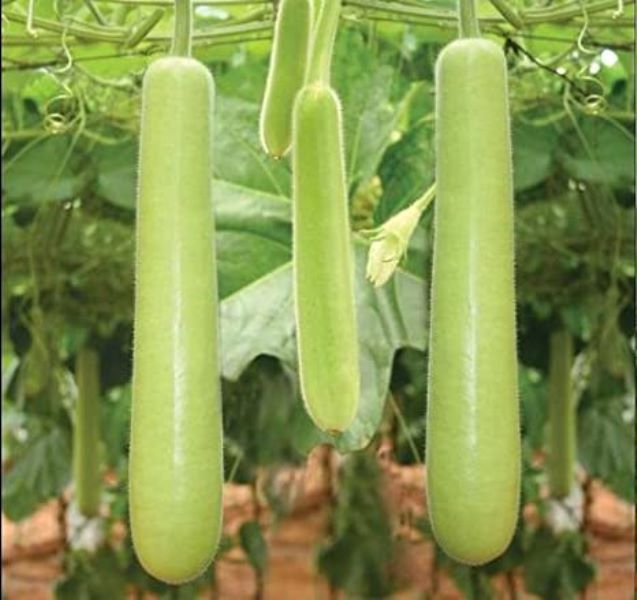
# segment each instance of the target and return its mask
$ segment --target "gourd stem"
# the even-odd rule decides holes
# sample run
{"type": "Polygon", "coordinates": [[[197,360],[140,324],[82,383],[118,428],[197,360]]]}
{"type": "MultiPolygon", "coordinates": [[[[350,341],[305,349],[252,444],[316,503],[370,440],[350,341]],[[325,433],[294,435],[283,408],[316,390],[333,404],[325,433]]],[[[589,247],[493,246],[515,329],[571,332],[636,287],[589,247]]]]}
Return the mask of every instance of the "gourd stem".
{"type": "Polygon", "coordinates": [[[191,0],[175,0],[175,22],[173,38],[170,53],[171,55],[188,57],[191,53],[191,15],[192,9],[191,4],[191,0]]]}
{"type": "Polygon", "coordinates": [[[312,35],[310,59],[308,73],[308,83],[321,82],[329,85],[332,54],[339,21],[341,6],[341,0],[323,0],[316,25],[312,35]]]}
{"type": "Polygon", "coordinates": [[[480,32],[476,9],[475,0],[459,0],[459,35],[463,38],[475,38],[480,37],[480,32]]]}

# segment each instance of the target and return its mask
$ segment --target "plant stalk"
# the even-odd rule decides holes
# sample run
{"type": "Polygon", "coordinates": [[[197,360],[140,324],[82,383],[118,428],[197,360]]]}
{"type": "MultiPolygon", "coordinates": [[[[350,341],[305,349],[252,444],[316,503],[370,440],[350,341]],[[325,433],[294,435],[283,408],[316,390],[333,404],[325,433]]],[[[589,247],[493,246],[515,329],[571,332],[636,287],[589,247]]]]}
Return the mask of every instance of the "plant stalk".
{"type": "Polygon", "coordinates": [[[475,0],[459,0],[459,34],[461,38],[476,38],[480,37],[480,31],[476,9],[475,0]]]}
{"type": "Polygon", "coordinates": [[[173,39],[170,54],[174,56],[189,57],[191,54],[191,31],[192,11],[191,0],[175,0],[175,19],[173,39]]]}
{"type": "Polygon", "coordinates": [[[341,0],[323,0],[318,18],[318,22],[314,30],[312,37],[311,51],[308,75],[308,83],[320,82],[329,85],[330,81],[331,60],[339,22],[341,7],[341,0]]]}

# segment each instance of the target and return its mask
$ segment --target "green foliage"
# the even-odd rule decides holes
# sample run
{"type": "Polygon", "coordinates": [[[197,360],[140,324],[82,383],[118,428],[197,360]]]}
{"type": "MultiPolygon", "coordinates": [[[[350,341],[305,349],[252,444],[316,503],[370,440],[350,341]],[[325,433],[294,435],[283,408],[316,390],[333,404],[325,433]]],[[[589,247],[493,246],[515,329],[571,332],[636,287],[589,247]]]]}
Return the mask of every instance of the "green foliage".
{"type": "MultiPolygon", "coordinates": [[[[73,63],[67,69],[60,33],[38,27],[38,39],[26,35],[24,23],[13,18],[3,24],[3,290],[3,511],[13,521],[28,517],[47,499],[58,497],[69,482],[72,386],[68,366],[87,336],[97,340],[103,366],[102,428],[105,462],[118,478],[105,495],[112,521],[127,518],[127,463],[130,397],[135,201],[140,80],[147,63],[167,46],[172,13],[169,9],[151,34],[157,37],[123,53],[122,44],[90,39],[100,27],[92,24],[86,38],[65,34],[73,63]],[[15,46],[11,35],[29,42],[15,46]]],[[[595,22],[612,12],[590,12],[592,36],[581,38],[587,52],[567,52],[581,30],[581,20],[534,24],[525,32],[524,47],[538,63],[508,43],[516,201],[516,242],[523,461],[522,500],[544,511],[539,490],[546,476],[536,457],[544,448],[547,336],[560,325],[569,328],[585,368],[577,379],[583,389],[578,410],[578,459],[589,475],[606,483],[620,496],[634,503],[634,174],[634,31],[617,25],[634,13],[629,5],[611,28],[595,22]],[[618,60],[610,66],[600,60],[604,42],[613,43],[618,60]]],[[[299,463],[316,444],[330,441],[343,453],[369,446],[381,424],[394,443],[395,457],[403,464],[419,463],[425,443],[427,312],[433,206],[426,211],[411,241],[405,262],[386,286],[375,291],[364,278],[367,242],[355,235],[356,288],[363,387],[360,412],[352,429],[336,443],[315,430],[299,400],[291,283],[290,162],[269,160],[259,148],[258,121],[270,43],[241,44],[236,37],[223,46],[197,44],[194,54],[211,65],[217,85],[214,177],[221,325],[226,477],[237,482],[253,482],[257,470],[299,463]]],[[[356,219],[377,226],[413,201],[433,180],[434,61],[441,47],[455,35],[454,29],[374,21],[354,23],[362,17],[405,18],[349,6],[338,35],[332,80],[343,101],[348,183],[356,219]]],[[[319,551],[319,566],[333,585],[357,597],[379,597],[392,591],[391,530],[379,489],[381,478],[371,456],[357,452],[345,460],[329,539],[319,551]]],[[[584,588],[594,574],[580,533],[557,536],[521,523],[511,546],[499,560],[472,571],[438,555],[438,561],[468,598],[488,598],[491,576],[524,566],[527,590],[545,597],[567,598],[584,588]]],[[[194,599],[212,579],[212,572],[186,587],[170,588],[145,575],[127,538],[120,552],[105,547],[95,555],[66,554],[66,575],[56,591],[60,598],[118,598],[125,583],[170,598],[194,599]]],[[[85,2],[35,2],[36,17],[76,24],[96,22],[85,2]]],[[[254,569],[263,572],[268,548],[257,524],[250,520],[222,549],[241,543],[254,569]]],[[[106,19],[129,35],[155,8],[98,3],[106,19]]],[[[197,30],[230,25],[253,8],[226,6],[194,11],[197,30]]],[[[504,45],[508,26],[497,23],[486,33],[504,45]]],[[[2,12],[26,13],[27,0],[13,0],[2,12]]],[[[278,514],[285,508],[274,490],[267,499],[278,514]]],[[[268,25],[269,8],[248,26],[268,25]]]]}
{"type": "Polygon", "coordinates": [[[107,465],[119,472],[126,467],[130,427],[130,404],[131,394],[130,385],[120,387],[111,388],[102,403],[101,410],[102,423],[100,428],[105,451],[105,460],[107,465]]]}
{"type": "Polygon", "coordinates": [[[392,435],[395,445],[394,452],[396,460],[402,464],[410,464],[422,462],[426,443],[426,402],[427,360],[425,354],[410,349],[400,350],[396,356],[393,367],[390,389],[394,401],[391,405],[392,417],[392,435]]]}
{"type": "Polygon", "coordinates": [[[111,600],[125,597],[125,580],[121,564],[121,558],[114,550],[105,546],[92,555],[84,551],[78,551],[68,554],[65,558],[65,576],[55,585],[55,596],[57,600],[111,600]]]}
{"type": "Polygon", "coordinates": [[[568,141],[558,155],[566,172],[576,180],[600,184],[605,184],[618,188],[634,186],[635,142],[632,133],[622,126],[612,121],[601,118],[590,118],[582,121],[581,126],[577,127],[570,133],[568,141]]]}
{"type": "Polygon", "coordinates": [[[85,177],[84,166],[75,154],[73,162],[68,161],[73,151],[72,142],[68,137],[48,137],[24,147],[19,160],[7,158],[3,168],[5,191],[9,198],[14,198],[17,203],[32,204],[63,201],[79,194],[83,189],[85,177]]]}
{"type": "Polygon", "coordinates": [[[267,546],[262,533],[259,523],[255,521],[247,521],[242,524],[239,530],[239,539],[241,546],[246,554],[249,562],[255,571],[260,575],[265,571],[267,564],[267,546]]]}
{"type": "Polygon", "coordinates": [[[521,405],[522,438],[524,444],[528,450],[536,450],[542,448],[544,440],[544,428],[547,418],[547,408],[544,400],[546,396],[546,382],[541,373],[534,369],[528,368],[522,368],[519,374],[519,385],[521,405]]]}
{"type": "Polygon", "coordinates": [[[622,393],[622,387],[618,382],[606,379],[606,387],[597,398],[587,393],[580,403],[578,425],[579,457],[585,469],[591,476],[599,478],[610,486],[616,494],[634,504],[635,498],[635,489],[634,484],[635,462],[634,396],[622,393]]]}
{"type": "Polygon", "coordinates": [[[575,597],[576,593],[584,589],[593,579],[595,575],[595,568],[591,561],[585,556],[584,539],[580,532],[569,532],[556,536],[547,528],[541,527],[533,533],[529,542],[524,561],[524,577],[527,590],[547,600],[568,600],[575,597]]]}
{"type": "Polygon", "coordinates": [[[290,375],[281,368],[280,363],[271,357],[261,356],[252,363],[236,382],[223,381],[223,395],[226,405],[233,408],[224,413],[224,430],[226,479],[238,482],[248,482],[254,480],[258,468],[300,462],[305,450],[304,437],[314,428],[305,413],[290,375]],[[280,435],[285,430],[287,435],[280,435]]]}
{"type": "Polygon", "coordinates": [[[396,143],[389,147],[382,160],[379,170],[384,192],[376,212],[377,223],[382,223],[390,216],[411,203],[434,181],[433,129],[432,122],[422,121],[406,132],[396,143]]]}
{"type": "Polygon", "coordinates": [[[394,541],[382,495],[379,469],[374,457],[364,452],[352,453],[346,460],[340,478],[339,491],[332,517],[331,532],[328,542],[320,548],[318,556],[318,568],[332,585],[344,590],[352,597],[379,598],[387,596],[393,589],[391,566],[394,549],[394,541]]]}
{"type": "Polygon", "coordinates": [[[26,432],[26,440],[22,446],[12,454],[10,466],[5,474],[2,487],[2,497],[3,511],[11,520],[18,521],[26,517],[36,510],[41,503],[59,495],[70,480],[70,442],[68,430],[62,429],[58,426],[44,423],[33,419],[26,432]]]}
{"type": "Polygon", "coordinates": [[[556,167],[554,154],[557,147],[557,132],[555,126],[534,126],[521,121],[513,123],[512,130],[514,169],[514,189],[518,192],[530,189],[546,181],[553,173],[556,167]]]}

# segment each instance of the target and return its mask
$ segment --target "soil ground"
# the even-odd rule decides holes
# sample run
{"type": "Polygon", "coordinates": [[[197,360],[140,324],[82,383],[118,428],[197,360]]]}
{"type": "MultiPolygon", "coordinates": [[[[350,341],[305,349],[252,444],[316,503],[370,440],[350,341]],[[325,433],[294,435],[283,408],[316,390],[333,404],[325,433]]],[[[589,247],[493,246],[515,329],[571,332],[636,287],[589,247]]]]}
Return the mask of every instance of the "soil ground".
{"type": "MultiPolygon", "coordinates": [[[[291,504],[290,514],[275,524],[267,506],[255,503],[253,489],[247,485],[226,484],[224,492],[224,531],[233,535],[244,521],[258,517],[263,527],[268,544],[269,560],[262,591],[264,600],[341,600],[342,595],[330,590],[327,582],[317,573],[314,562],[316,547],[323,538],[328,518],[330,488],[333,484],[336,459],[323,448],[313,452],[304,468],[280,470],[276,475],[274,483],[291,504]],[[326,457],[332,468],[325,469],[326,457]]],[[[392,596],[392,600],[415,600],[425,597],[447,600],[462,599],[462,595],[443,572],[432,573],[433,546],[410,526],[425,510],[424,480],[421,466],[401,466],[386,460],[383,464],[385,496],[395,520],[394,527],[400,539],[400,577],[404,589],[392,596]]],[[[16,524],[2,516],[2,556],[3,588],[6,600],[48,600],[53,598],[53,584],[62,572],[61,549],[64,542],[58,501],[51,501],[23,522],[16,524]]],[[[586,600],[632,600],[635,596],[635,526],[634,507],[620,500],[596,481],[591,487],[591,504],[588,511],[588,529],[590,553],[598,568],[596,580],[586,591],[586,600]]],[[[258,582],[241,549],[237,547],[225,554],[217,563],[218,590],[216,598],[223,600],[254,600],[258,582]]],[[[519,576],[516,581],[517,599],[530,599],[519,576]]],[[[495,581],[501,598],[509,598],[507,581],[495,581]]]]}

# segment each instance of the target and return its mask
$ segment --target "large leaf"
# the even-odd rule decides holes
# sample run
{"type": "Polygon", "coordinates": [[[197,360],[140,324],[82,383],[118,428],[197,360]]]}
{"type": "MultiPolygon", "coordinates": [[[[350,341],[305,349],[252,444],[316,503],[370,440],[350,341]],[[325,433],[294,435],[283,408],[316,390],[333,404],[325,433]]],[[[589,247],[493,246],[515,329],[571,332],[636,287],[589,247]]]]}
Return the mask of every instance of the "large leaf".
{"type": "Polygon", "coordinates": [[[634,189],[635,147],[635,138],[629,131],[620,125],[601,118],[588,118],[581,121],[579,131],[575,131],[570,134],[570,149],[561,149],[557,156],[565,169],[572,178],[588,182],[608,184],[614,187],[626,187],[634,189]]]}
{"type": "Polygon", "coordinates": [[[398,73],[394,68],[382,63],[377,53],[369,52],[368,43],[358,30],[343,30],[339,35],[334,59],[333,84],[342,101],[344,134],[346,149],[347,177],[349,184],[364,182],[370,179],[376,172],[383,153],[391,141],[391,135],[397,123],[401,107],[398,102],[394,102],[391,96],[398,78],[398,73]],[[352,85],[352,81],[356,81],[356,85],[352,85]]]}
{"type": "Polygon", "coordinates": [[[64,578],[57,582],[55,588],[55,599],[60,600],[76,600],[80,599],[103,600],[112,600],[116,598],[123,598],[125,594],[125,583],[123,566],[116,552],[107,545],[98,550],[94,556],[83,550],[67,556],[67,564],[64,578]]]}
{"type": "Polygon", "coordinates": [[[214,190],[216,225],[217,266],[219,277],[220,297],[224,298],[274,270],[291,259],[291,236],[290,203],[286,198],[252,190],[222,181],[216,181],[214,190]]]}
{"type": "Polygon", "coordinates": [[[67,432],[59,428],[53,428],[48,431],[36,437],[34,442],[26,447],[23,453],[18,456],[5,474],[2,489],[3,512],[12,520],[18,521],[32,513],[40,503],[58,495],[69,481],[70,473],[70,444],[67,432]]]}
{"type": "Polygon", "coordinates": [[[73,154],[72,141],[70,136],[50,136],[43,139],[34,141],[20,149],[19,153],[4,159],[2,189],[7,201],[18,203],[39,203],[61,201],[75,198],[83,188],[90,173],[82,170],[78,156],[73,154]]]}
{"type": "Polygon", "coordinates": [[[584,540],[580,532],[568,532],[557,537],[548,528],[539,528],[532,535],[524,562],[524,577],[526,590],[548,600],[568,600],[573,598],[591,582],[595,574],[595,567],[585,553],[584,540]]]}
{"type": "Polygon", "coordinates": [[[382,181],[383,189],[383,195],[375,213],[375,222],[381,223],[414,200],[434,182],[434,130],[432,124],[426,121],[422,121],[407,132],[401,139],[388,148],[379,167],[379,175],[382,181]]]}
{"type": "Polygon", "coordinates": [[[554,127],[550,126],[537,127],[514,121],[512,129],[514,187],[518,192],[535,186],[547,179],[556,166],[554,157],[557,139],[557,134],[554,127]]]}
{"type": "Polygon", "coordinates": [[[235,183],[250,189],[272,193],[289,197],[291,181],[288,159],[277,161],[267,156],[261,146],[258,127],[260,107],[258,103],[218,94],[216,99],[215,114],[214,149],[214,164],[213,169],[215,178],[235,183]]]}
{"type": "Polygon", "coordinates": [[[635,498],[634,480],[635,472],[635,456],[634,407],[630,408],[621,396],[615,397],[602,397],[583,403],[578,418],[578,456],[588,473],[599,478],[606,483],[619,495],[633,503],[635,498]]]}
{"type": "MultiPolygon", "coordinates": [[[[401,270],[397,272],[393,280],[378,291],[365,279],[366,246],[358,242],[355,246],[356,270],[355,289],[358,315],[361,386],[361,396],[358,414],[352,426],[340,437],[333,441],[338,450],[345,452],[361,448],[369,443],[380,421],[389,383],[394,354],[399,348],[407,346],[422,350],[426,347],[426,289],[423,281],[401,270]]],[[[255,357],[261,354],[273,355],[295,370],[297,366],[291,263],[287,263],[226,298],[221,305],[222,374],[228,379],[235,380],[255,357]]],[[[330,438],[320,436],[325,442],[330,438]]]]}
{"type": "Polygon", "coordinates": [[[239,483],[252,482],[259,468],[302,463],[306,453],[316,442],[315,430],[305,412],[293,375],[274,357],[261,356],[249,365],[237,381],[223,380],[222,392],[224,405],[223,422],[225,458],[224,462],[228,480],[239,483]],[[280,435],[283,430],[287,435],[280,435]]]}
{"type": "Polygon", "coordinates": [[[110,146],[97,146],[92,156],[97,168],[96,193],[102,198],[115,205],[130,209],[135,209],[137,170],[137,143],[129,142],[125,144],[110,146]]]}
{"type": "Polygon", "coordinates": [[[354,453],[347,458],[342,468],[336,505],[331,515],[329,540],[323,543],[318,552],[318,568],[333,586],[343,589],[349,597],[364,598],[387,598],[396,584],[391,567],[396,548],[388,512],[382,496],[382,477],[374,456],[367,453],[354,453]]]}

